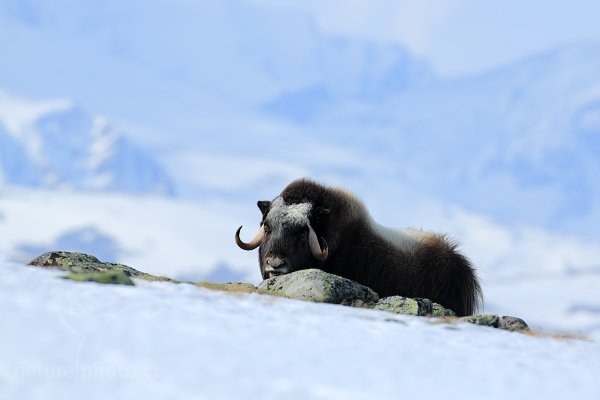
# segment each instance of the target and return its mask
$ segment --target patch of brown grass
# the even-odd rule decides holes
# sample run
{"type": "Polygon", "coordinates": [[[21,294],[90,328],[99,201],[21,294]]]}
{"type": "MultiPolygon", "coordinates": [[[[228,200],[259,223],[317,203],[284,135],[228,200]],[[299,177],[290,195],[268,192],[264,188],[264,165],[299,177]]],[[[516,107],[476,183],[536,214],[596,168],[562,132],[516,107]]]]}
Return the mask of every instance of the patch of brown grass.
{"type": "Polygon", "coordinates": [[[531,329],[524,333],[529,336],[541,338],[550,338],[560,340],[576,340],[580,341],[591,342],[592,340],[586,336],[582,334],[577,334],[565,332],[546,332],[540,329],[531,329]]]}

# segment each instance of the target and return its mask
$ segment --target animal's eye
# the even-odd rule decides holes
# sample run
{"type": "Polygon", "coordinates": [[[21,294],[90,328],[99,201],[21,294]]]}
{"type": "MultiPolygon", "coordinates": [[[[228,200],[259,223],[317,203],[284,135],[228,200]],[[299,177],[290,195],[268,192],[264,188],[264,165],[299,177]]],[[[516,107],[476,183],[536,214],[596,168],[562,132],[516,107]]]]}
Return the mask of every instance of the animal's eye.
{"type": "Polygon", "coordinates": [[[308,237],[308,233],[309,233],[308,229],[301,229],[296,232],[297,237],[298,236],[304,238],[304,237],[308,237]]]}

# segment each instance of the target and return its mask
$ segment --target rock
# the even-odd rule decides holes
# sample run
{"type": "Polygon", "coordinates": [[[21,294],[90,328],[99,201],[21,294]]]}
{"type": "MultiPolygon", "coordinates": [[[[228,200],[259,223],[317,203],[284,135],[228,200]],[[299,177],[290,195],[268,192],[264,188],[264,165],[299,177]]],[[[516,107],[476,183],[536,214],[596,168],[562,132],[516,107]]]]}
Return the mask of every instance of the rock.
{"type": "Polygon", "coordinates": [[[521,319],[516,317],[508,316],[500,316],[492,314],[483,314],[483,315],[460,317],[459,320],[476,324],[512,331],[517,331],[524,332],[529,331],[528,325],[521,319]]]}
{"type": "Polygon", "coordinates": [[[75,273],[85,273],[109,271],[121,271],[129,277],[133,277],[153,281],[163,281],[178,282],[167,277],[157,276],[141,272],[133,268],[123,264],[109,263],[99,261],[96,257],[82,253],[57,251],[45,253],[33,260],[27,265],[43,267],[56,268],[75,273]]]}
{"type": "Polygon", "coordinates": [[[391,296],[379,300],[374,306],[373,308],[379,310],[402,314],[421,316],[427,315],[431,313],[431,304],[427,304],[427,302],[419,301],[420,299],[415,299],[398,296],[391,296]]]}
{"type": "Polygon", "coordinates": [[[203,281],[193,283],[197,286],[215,290],[230,292],[245,293],[254,293],[259,290],[253,285],[249,283],[234,282],[226,283],[215,283],[203,281]]]}
{"type": "Polygon", "coordinates": [[[79,270],[76,272],[92,271],[99,270],[95,267],[87,267],[101,262],[96,257],[82,253],[64,252],[58,252],[47,252],[31,261],[28,265],[35,266],[57,268],[64,270],[72,270],[70,271],[79,270]]]}
{"type": "Polygon", "coordinates": [[[379,300],[378,295],[371,289],[365,286],[339,276],[327,273],[318,269],[305,269],[288,274],[274,277],[263,281],[258,287],[258,293],[286,297],[300,300],[357,306],[364,306],[372,304],[379,300]]]}
{"type": "Polygon", "coordinates": [[[524,332],[529,331],[529,328],[525,321],[520,318],[516,317],[508,316],[501,316],[499,322],[499,328],[511,331],[519,331],[524,332]]]}
{"type": "Polygon", "coordinates": [[[499,327],[499,322],[500,320],[498,316],[493,314],[483,314],[481,315],[467,316],[459,318],[460,321],[468,322],[480,325],[488,326],[496,328],[499,327]]]}
{"type": "Polygon", "coordinates": [[[427,299],[421,298],[408,298],[400,296],[391,296],[379,300],[373,307],[373,309],[391,312],[399,314],[405,314],[419,316],[432,316],[436,317],[447,316],[453,316],[455,315],[453,311],[445,308],[442,306],[427,299]]]}
{"type": "Polygon", "coordinates": [[[113,284],[134,285],[133,281],[130,278],[125,272],[117,270],[112,271],[108,270],[109,271],[91,272],[73,272],[62,278],[72,280],[80,282],[94,282],[104,284],[113,284]]]}
{"type": "Polygon", "coordinates": [[[437,303],[432,303],[432,309],[431,316],[434,317],[454,317],[455,315],[454,311],[450,309],[448,309],[437,303]]]}

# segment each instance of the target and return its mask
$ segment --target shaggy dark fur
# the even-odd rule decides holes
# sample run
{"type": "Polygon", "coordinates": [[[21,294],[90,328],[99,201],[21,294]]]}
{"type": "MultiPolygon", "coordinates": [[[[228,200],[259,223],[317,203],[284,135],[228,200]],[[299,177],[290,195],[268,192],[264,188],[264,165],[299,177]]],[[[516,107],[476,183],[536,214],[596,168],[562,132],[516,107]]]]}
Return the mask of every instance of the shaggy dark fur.
{"type": "Polygon", "coordinates": [[[271,220],[269,212],[272,202],[262,201],[257,203],[263,215],[262,223],[266,227],[267,235],[258,249],[262,275],[268,277],[265,271],[266,262],[274,257],[283,264],[276,266],[286,273],[307,268],[317,268],[350,279],[374,289],[382,297],[396,295],[427,298],[453,310],[459,316],[470,315],[478,310],[482,298],[480,286],[474,269],[468,260],[456,250],[457,246],[442,235],[424,232],[408,242],[395,242],[388,238],[377,228],[362,203],[352,195],[340,189],[330,188],[309,180],[303,179],[292,182],[282,191],[281,196],[286,204],[308,203],[312,205],[308,217],[316,235],[327,243],[330,255],[324,262],[313,258],[307,243],[308,228],[306,223],[300,225],[271,220]]]}

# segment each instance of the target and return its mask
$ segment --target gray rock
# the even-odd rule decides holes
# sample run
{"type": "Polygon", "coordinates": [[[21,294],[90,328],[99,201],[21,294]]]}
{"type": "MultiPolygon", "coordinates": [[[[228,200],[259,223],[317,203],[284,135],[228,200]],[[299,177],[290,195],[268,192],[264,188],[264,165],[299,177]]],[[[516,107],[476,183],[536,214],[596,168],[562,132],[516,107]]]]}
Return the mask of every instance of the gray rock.
{"type": "Polygon", "coordinates": [[[493,314],[484,314],[480,315],[467,316],[459,318],[460,321],[468,322],[470,323],[497,328],[499,327],[499,322],[500,320],[498,316],[493,314]]]}
{"type": "Polygon", "coordinates": [[[46,253],[34,259],[27,265],[51,268],[56,268],[75,273],[85,273],[111,271],[121,271],[129,277],[133,277],[153,281],[167,281],[176,282],[175,280],[165,277],[152,275],[142,272],[123,264],[109,263],[99,261],[96,257],[81,253],[56,251],[46,253]]]}
{"type": "Polygon", "coordinates": [[[379,300],[374,306],[373,309],[401,314],[416,315],[421,316],[426,315],[430,310],[424,302],[420,302],[415,299],[408,298],[400,296],[391,296],[379,300]]]}
{"type": "Polygon", "coordinates": [[[434,317],[455,317],[455,312],[450,309],[448,309],[437,303],[432,303],[432,309],[431,316],[434,317]]]}
{"type": "Polygon", "coordinates": [[[521,332],[529,331],[529,328],[525,321],[520,318],[516,317],[508,316],[501,316],[499,322],[499,328],[511,331],[523,331],[521,332]]]}
{"type": "Polygon", "coordinates": [[[460,321],[468,322],[476,324],[512,331],[517,331],[524,332],[529,331],[528,325],[521,319],[516,317],[508,316],[500,316],[492,314],[482,314],[484,315],[470,316],[459,318],[460,321]]]}
{"type": "Polygon", "coordinates": [[[108,270],[110,271],[90,272],[72,272],[63,278],[80,282],[94,282],[104,284],[111,284],[134,285],[133,281],[130,278],[125,272],[118,270],[108,270]]]}
{"type": "Polygon", "coordinates": [[[420,298],[408,298],[400,296],[390,296],[379,300],[374,306],[373,309],[391,312],[399,314],[403,314],[419,316],[432,316],[436,317],[449,316],[455,316],[454,312],[441,306],[440,304],[434,303],[428,299],[420,298]]]}
{"type": "Polygon", "coordinates": [[[357,306],[364,306],[373,304],[379,300],[378,295],[371,289],[348,279],[324,272],[318,269],[305,269],[288,274],[274,277],[263,281],[258,287],[259,293],[315,302],[319,302],[357,306]]]}

